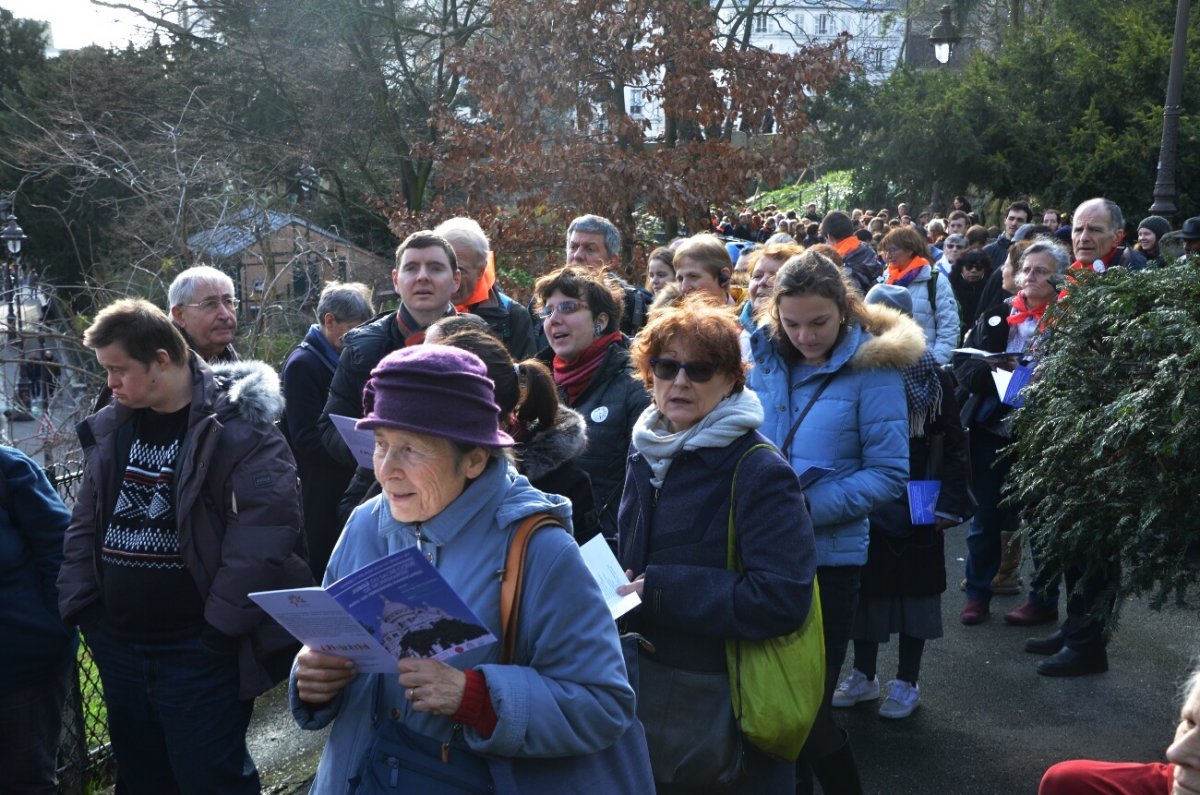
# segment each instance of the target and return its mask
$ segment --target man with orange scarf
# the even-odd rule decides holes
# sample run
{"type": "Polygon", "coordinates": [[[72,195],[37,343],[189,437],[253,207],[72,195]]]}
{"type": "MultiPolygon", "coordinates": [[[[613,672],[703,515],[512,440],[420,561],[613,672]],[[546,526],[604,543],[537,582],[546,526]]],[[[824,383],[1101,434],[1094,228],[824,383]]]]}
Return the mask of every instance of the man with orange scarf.
{"type": "Polygon", "coordinates": [[[531,357],[537,352],[531,315],[526,308],[499,290],[496,281],[495,263],[489,240],[478,223],[469,217],[454,217],[442,222],[433,231],[448,240],[457,257],[460,285],[451,298],[459,313],[471,313],[483,318],[517,362],[531,357]]]}
{"type": "Polygon", "coordinates": [[[821,224],[821,230],[829,244],[833,246],[842,258],[844,270],[860,293],[864,295],[878,281],[880,270],[875,251],[856,237],[853,220],[846,213],[839,211],[832,211],[826,215],[821,224]]]}

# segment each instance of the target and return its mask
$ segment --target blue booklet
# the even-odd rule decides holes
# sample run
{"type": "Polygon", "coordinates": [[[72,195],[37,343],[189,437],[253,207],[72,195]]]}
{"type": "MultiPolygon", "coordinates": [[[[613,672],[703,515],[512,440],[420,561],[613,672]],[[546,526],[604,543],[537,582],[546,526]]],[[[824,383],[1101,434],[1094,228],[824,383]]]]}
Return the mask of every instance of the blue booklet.
{"type": "Polygon", "coordinates": [[[353,659],[361,672],[395,672],[397,661],[403,657],[418,657],[449,661],[466,651],[497,641],[417,547],[409,547],[368,564],[325,588],[316,587],[252,593],[248,595],[300,641],[312,649],[353,659]]]}
{"type": "Polygon", "coordinates": [[[811,466],[797,476],[798,477],[801,487],[806,489],[834,471],[832,468],[817,466],[811,466]]]}
{"type": "Polygon", "coordinates": [[[941,481],[908,481],[908,498],[910,513],[910,518],[913,525],[924,525],[933,524],[936,519],[936,506],[941,488],[941,481]]]}

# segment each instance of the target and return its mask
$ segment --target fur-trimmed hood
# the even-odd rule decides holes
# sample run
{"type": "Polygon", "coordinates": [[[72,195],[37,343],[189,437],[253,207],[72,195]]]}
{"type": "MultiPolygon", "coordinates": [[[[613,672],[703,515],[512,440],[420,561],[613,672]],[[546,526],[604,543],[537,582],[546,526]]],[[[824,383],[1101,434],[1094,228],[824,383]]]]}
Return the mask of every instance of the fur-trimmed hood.
{"type": "Polygon", "coordinates": [[[285,403],[278,374],[264,362],[252,360],[233,361],[210,365],[216,387],[223,392],[231,407],[244,419],[254,425],[265,425],[273,423],[282,415],[285,403]]]}
{"type": "Polygon", "coordinates": [[[857,370],[882,369],[894,369],[901,370],[917,362],[926,347],[926,338],[923,330],[912,318],[890,307],[877,304],[864,305],[866,320],[864,325],[871,333],[867,333],[850,360],[850,366],[857,370]]]}
{"type": "Polygon", "coordinates": [[[538,432],[528,439],[521,448],[519,469],[530,481],[536,481],[582,453],[587,446],[587,425],[581,414],[561,404],[554,425],[538,432]]]}

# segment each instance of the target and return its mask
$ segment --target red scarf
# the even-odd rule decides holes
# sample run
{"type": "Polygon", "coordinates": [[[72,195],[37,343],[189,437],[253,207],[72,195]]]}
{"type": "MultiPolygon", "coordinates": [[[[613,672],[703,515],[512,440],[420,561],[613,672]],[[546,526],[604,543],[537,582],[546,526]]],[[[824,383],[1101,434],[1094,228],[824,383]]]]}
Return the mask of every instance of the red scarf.
{"type": "Polygon", "coordinates": [[[906,286],[915,279],[920,268],[930,265],[927,259],[918,256],[914,256],[908,265],[902,269],[889,263],[887,270],[887,283],[902,286],[906,286]]]}
{"type": "Polygon", "coordinates": [[[1028,307],[1022,293],[1018,292],[1012,302],[1012,309],[1007,321],[1010,326],[1017,326],[1030,319],[1038,320],[1037,331],[1042,332],[1045,328],[1044,316],[1050,306],[1049,302],[1032,309],[1028,307]]]}
{"type": "Polygon", "coordinates": [[[623,335],[618,330],[608,334],[600,336],[573,360],[568,362],[555,354],[553,361],[553,376],[556,384],[566,392],[568,405],[573,406],[599,368],[610,345],[622,339],[623,335]]]}
{"type": "Polygon", "coordinates": [[[1116,247],[1106,256],[1098,259],[1092,263],[1086,265],[1081,261],[1077,260],[1070,266],[1070,270],[1090,269],[1098,273],[1102,273],[1113,265],[1121,251],[1121,247],[1116,247]],[[1096,264],[1100,265],[1099,269],[1096,264]]]}

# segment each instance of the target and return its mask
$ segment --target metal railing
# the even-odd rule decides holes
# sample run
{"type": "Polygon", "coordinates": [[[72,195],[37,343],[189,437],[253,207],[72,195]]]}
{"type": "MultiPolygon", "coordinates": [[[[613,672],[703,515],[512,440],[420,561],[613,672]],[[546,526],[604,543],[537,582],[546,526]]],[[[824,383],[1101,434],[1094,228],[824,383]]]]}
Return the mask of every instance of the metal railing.
{"type": "MultiPolygon", "coordinates": [[[[81,637],[72,687],[68,692],[58,756],[59,792],[74,795],[96,790],[112,781],[113,762],[107,724],[107,714],[99,674],[92,661],[90,650],[81,637]]],[[[82,479],[83,463],[79,460],[46,466],[45,473],[67,507],[73,506],[82,479]]]]}

